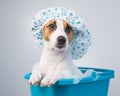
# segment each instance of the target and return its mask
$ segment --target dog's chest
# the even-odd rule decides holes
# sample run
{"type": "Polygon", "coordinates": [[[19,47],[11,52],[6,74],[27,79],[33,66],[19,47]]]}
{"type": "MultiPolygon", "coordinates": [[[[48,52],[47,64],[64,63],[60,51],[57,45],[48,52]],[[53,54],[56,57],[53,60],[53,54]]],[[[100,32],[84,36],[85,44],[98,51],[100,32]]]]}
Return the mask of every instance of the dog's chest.
{"type": "MultiPolygon", "coordinates": [[[[59,64],[59,67],[63,65],[62,64],[60,65],[59,63],[63,63],[64,59],[64,53],[57,53],[54,51],[52,51],[44,49],[41,56],[41,66],[45,74],[46,73],[50,71],[54,71],[59,64]]],[[[65,63],[65,62],[64,61],[64,63],[65,63]]]]}

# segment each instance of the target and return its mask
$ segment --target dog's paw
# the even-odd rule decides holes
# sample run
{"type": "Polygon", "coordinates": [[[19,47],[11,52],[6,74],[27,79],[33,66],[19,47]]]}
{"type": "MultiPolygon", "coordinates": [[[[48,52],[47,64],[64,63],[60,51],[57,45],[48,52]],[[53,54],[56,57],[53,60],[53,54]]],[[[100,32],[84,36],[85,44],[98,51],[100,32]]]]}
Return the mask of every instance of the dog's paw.
{"type": "Polygon", "coordinates": [[[55,84],[58,79],[57,76],[45,76],[42,80],[40,86],[43,87],[48,86],[49,87],[54,84],[55,84]]]}
{"type": "Polygon", "coordinates": [[[30,77],[29,84],[32,85],[37,85],[38,81],[39,83],[42,77],[41,73],[38,71],[34,72],[33,72],[30,77]]]}

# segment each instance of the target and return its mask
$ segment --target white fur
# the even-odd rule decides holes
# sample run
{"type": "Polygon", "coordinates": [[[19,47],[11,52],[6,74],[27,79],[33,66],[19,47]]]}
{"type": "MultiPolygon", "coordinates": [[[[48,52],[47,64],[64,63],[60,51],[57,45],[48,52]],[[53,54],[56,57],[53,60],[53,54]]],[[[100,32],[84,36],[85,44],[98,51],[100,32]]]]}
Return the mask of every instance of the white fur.
{"type": "Polygon", "coordinates": [[[50,36],[50,41],[48,42],[49,41],[44,41],[44,45],[43,50],[41,57],[40,62],[33,67],[32,74],[29,81],[31,84],[35,84],[41,81],[41,86],[49,86],[53,84],[60,79],[65,78],[76,78],[81,76],[82,74],[73,63],[72,60],[72,59],[69,52],[69,47],[68,38],[64,30],[64,28],[63,24],[61,20],[57,20],[56,26],[57,24],[57,28],[50,36]],[[63,35],[66,39],[66,46],[64,48],[60,49],[56,48],[55,46],[57,42],[57,37],[63,35]],[[44,77],[43,79],[41,78],[44,77]]]}

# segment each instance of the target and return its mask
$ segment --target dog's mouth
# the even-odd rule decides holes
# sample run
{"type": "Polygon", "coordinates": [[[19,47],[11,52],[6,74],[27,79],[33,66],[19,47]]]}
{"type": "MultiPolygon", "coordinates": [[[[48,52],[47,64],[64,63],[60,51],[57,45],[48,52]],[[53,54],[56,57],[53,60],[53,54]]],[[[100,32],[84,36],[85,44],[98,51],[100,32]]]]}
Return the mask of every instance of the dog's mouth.
{"type": "Polygon", "coordinates": [[[64,45],[60,44],[58,44],[55,46],[59,49],[61,49],[65,47],[65,43],[64,45]]]}

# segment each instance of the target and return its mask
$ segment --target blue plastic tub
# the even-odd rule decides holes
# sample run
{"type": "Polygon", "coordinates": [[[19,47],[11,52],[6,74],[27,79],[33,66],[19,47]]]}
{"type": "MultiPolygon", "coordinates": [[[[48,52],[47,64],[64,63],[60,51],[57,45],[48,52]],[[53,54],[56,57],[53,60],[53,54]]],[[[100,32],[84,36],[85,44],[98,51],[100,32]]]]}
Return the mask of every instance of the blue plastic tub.
{"type": "MultiPolygon", "coordinates": [[[[74,81],[74,79],[63,79],[59,80],[56,84],[50,87],[40,87],[40,85],[35,86],[33,85],[30,86],[30,88],[31,96],[108,96],[108,91],[110,78],[114,78],[114,72],[115,71],[106,69],[90,68],[78,68],[83,72],[84,72],[89,69],[92,69],[96,71],[97,73],[98,71],[98,76],[97,80],[91,81],[91,79],[87,78],[89,79],[82,80],[78,83],[77,84],[73,83],[74,81]]],[[[28,80],[29,80],[31,73],[27,73],[29,74],[25,74],[24,78],[28,80]]]]}

